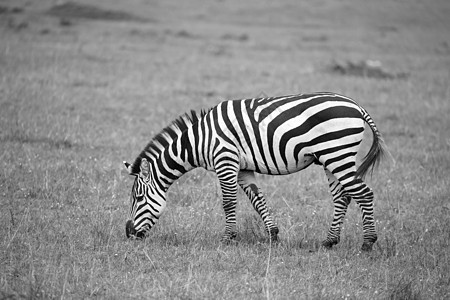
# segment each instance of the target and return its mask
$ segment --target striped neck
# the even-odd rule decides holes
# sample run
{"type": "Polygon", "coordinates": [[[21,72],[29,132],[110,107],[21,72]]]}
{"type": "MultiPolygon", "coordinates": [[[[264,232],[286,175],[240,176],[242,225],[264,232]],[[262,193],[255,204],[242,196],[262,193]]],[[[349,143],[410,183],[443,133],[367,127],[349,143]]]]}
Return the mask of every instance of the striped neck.
{"type": "Polygon", "coordinates": [[[155,169],[158,177],[157,181],[161,183],[161,187],[165,191],[178,179],[183,175],[194,168],[199,166],[195,164],[191,164],[190,159],[191,155],[189,151],[193,146],[188,136],[188,131],[193,129],[189,129],[184,132],[182,136],[177,138],[164,149],[162,151],[159,157],[155,158],[154,163],[155,169]]]}
{"type": "Polygon", "coordinates": [[[198,136],[198,131],[192,129],[207,113],[207,111],[191,111],[180,116],[174,120],[150,141],[131,166],[131,173],[139,174],[141,161],[144,158],[151,163],[153,171],[152,172],[154,183],[160,190],[165,192],[172,183],[186,172],[198,166],[192,163],[189,152],[197,147],[192,145],[191,138],[192,135],[198,136]]]}
{"type": "Polygon", "coordinates": [[[158,148],[158,153],[151,153],[147,151],[142,152],[147,154],[148,160],[152,162],[154,183],[159,189],[161,191],[165,193],[172,184],[183,175],[194,168],[203,167],[208,169],[209,164],[205,152],[199,149],[198,142],[200,138],[199,124],[203,120],[197,120],[197,122],[189,125],[185,130],[176,132],[177,134],[165,136],[165,143],[158,148]]]}

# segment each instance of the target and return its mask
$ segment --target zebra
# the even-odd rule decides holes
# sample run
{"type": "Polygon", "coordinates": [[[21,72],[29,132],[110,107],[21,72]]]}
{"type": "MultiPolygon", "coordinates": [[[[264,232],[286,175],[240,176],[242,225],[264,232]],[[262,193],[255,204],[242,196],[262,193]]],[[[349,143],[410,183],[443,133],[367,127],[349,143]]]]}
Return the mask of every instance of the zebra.
{"type": "Polygon", "coordinates": [[[366,110],[351,98],[334,93],[321,92],[283,96],[223,101],[211,109],[186,113],[176,119],[151,140],[132,164],[124,162],[129,174],[135,176],[130,198],[131,205],[130,218],[126,224],[126,237],[144,238],[160,217],[166,206],[166,193],[171,184],[188,171],[198,167],[216,172],[222,193],[222,203],[225,216],[225,231],[221,240],[227,243],[236,237],[236,211],[238,187],[242,188],[265,225],[270,241],[277,242],[279,230],[267,206],[265,197],[258,186],[255,174],[284,175],[300,171],[313,164],[321,165],[325,172],[334,205],[334,216],[325,240],[320,244],[328,249],[339,243],[341,226],[351,199],[358,204],[362,213],[363,229],[363,239],[362,250],[370,251],[377,238],[373,209],[374,194],[371,189],[363,180],[368,172],[372,174],[385,152],[384,142],[373,120],[366,110]],[[356,156],[363,138],[366,123],[371,130],[373,137],[371,147],[360,165],[356,167],[356,156]]]}

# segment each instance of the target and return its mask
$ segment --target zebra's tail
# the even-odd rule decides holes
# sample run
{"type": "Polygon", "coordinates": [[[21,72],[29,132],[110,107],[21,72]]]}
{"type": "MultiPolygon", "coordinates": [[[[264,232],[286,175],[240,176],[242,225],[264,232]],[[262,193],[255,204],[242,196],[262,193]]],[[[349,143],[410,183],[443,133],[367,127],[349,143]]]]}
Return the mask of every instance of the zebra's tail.
{"type": "Polygon", "coordinates": [[[361,108],[365,122],[368,124],[373,134],[373,139],[371,147],[369,151],[363,159],[361,164],[358,168],[355,174],[356,178],[364,179],[369,170],[371,175],[376,167],[378,166],[380,162],[384,157],[386,152],[383,139],[382,139],[381,135],[376,126],[370,115],[362,108],[361,108]]]}

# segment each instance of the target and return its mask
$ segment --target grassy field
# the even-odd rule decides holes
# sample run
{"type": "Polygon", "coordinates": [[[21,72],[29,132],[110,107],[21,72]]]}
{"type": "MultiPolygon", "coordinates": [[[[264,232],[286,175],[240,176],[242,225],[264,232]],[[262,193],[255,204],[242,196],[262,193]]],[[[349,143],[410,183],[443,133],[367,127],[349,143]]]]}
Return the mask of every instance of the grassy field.
{"type": "Polygon", "coordinates": [[[130,299],[446,299],[450,298],[450,35],[450,6],[448,0],[360,1],[355,0],[287,1],[150,1],[138,0],[56,1],[0,0],[0,298],[17,299],[81,298],[130,299]],[[122,160],[132,161],[157,131],[186,110],[211,107],[223,99],[279,95],[315,91],[333,91],[355,98],[371,113],[392,154],[367,182],[374,189],[379,240],[370,254],[359,252],[362,241],[361,215],[355,203],[350,206],[339,245],[329,252],[315,247],[325,236],[332,217],[332,205],[324,173],[317,165],[295,175],[278,177],[258,176],[280,229],[281,244],[271,248],[262,225],[243,193],[239,194],[238,220],[239,232],[236,245],[223,245],[219,241],[225,225],[216,175],[197,169],[184,176],[169,189],[167,210],[146,241],[126,240],[125,231],[132,180],[122,166],[122,160]],[[347,75],[334,72],[336,66],[376,59],[391,78],[375,78],[362,74],[347,75]]]}

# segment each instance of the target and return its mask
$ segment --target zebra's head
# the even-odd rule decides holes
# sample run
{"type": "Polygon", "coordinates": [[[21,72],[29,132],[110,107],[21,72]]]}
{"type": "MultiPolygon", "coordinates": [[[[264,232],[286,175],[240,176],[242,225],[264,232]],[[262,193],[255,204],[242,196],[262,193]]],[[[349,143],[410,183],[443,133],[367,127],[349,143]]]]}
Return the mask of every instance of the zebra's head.
{"type": "Polygon", "coordinates": [[[166,205],[164,193],[155,181],[155,175],[153,166],[153,162],[149,162],[146,158],[142,158],[135,161],[132,165],[124,161],[124,163],[130,175],[134,176],[135,178],[130,197],[130,202],[131,206],[130,213],[130,218],[126,223],[126,236],[129,238],[133,237],[140,239],[145,238],[147,234],[156,222],[166,205]]]}

